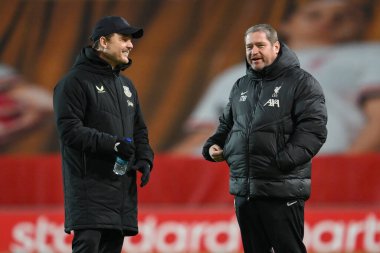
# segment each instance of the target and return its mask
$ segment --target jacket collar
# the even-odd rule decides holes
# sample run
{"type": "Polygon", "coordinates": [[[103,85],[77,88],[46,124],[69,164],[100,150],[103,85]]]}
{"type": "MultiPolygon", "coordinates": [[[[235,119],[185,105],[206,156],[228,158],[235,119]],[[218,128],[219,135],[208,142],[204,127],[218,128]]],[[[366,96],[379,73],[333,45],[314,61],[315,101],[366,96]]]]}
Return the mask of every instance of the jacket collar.
{"type": "Polygon", "coordinates": [[[131,66],[133,60],[129,59],[129,63],[127,64],[118,65],[116,68],[112,69],[111,65],[98,56],[97,52],[92,48],[93,47],[88,46],[84,48],[83,48],[80,53],[77,57],[75,62],[73,68],[78,68],[86,70],[90,72],[100,73],[106,75],[112,75],[116,74],[119,75],[120,71],[122,71],[131,66]]]}
{"type": "Polygon", "coordinates": [[[246,59],[246,66],[247,70],[246,71],[247,75],[251,76],[256,79],[269,79],[267,80],[275,79],[288,69],[296,67],[300,67],[299,61],[295,53],[284,43],[280,42],[280,50],[278,55],[274,62],[270,65],[264,68],[260,71],[256,71],[252,69],[246,59]]]}

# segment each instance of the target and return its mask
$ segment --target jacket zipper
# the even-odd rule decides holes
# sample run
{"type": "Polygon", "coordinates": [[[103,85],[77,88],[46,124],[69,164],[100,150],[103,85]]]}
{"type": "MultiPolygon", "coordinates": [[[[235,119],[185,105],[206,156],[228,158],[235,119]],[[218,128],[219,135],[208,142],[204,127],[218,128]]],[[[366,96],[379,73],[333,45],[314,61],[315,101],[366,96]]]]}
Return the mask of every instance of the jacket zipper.
{"type": "MultiPolygon", "coordinates": [[[[120,115],[122,124],[122,128],[124,132],[125,127],[124,126],[124,122],[122,114],[122,110],[121,107],[122,107],[120,98],[118,98],[122,96],[122,94],[119,94],[118,84],[119,82],[122,87],[122,82],[120,81],[118,76],[114,73],[115,83],[116,94],[119,110],[120,115]]],[[[121,180],[122,188],[122,199],[121,203],[120,216],[121,221],[120,228],[122,232],[123,230],[123,216],[124,210],[125,192],[125,184],[123,178],[123,177],[127,175],[123,175],[120,179],[121,180]]],[[[123,134],[124,136],[124,133],[123,134]]]]}
{"type": "Polygon", "coordinates": [[[256,109],[258,104],[262,89],[262,79],[260,79],[260,82],[258,86],[257,84],[254,90],[255,99],[255,103],[253,106],[252,111],[252,115],[248,130],[247,143],[247,151],[246,157],[247,167],[247,171],[248,185],[247,183],[248,191],[248,195],[247,200],[250,200],[250,177],[249,158],[249,141],[251,132],[253,125],[254,120],[256,112],[256,109]]]}
{"type": "Polygon", "coordinates": [[[84,170],[83,173],[84,173],[83,178],[86,177],[87,173],[87,166],[86,157],[86,153],[84,152],[82,152],[83,156],[82,155],[83,163],[84,170]]]}

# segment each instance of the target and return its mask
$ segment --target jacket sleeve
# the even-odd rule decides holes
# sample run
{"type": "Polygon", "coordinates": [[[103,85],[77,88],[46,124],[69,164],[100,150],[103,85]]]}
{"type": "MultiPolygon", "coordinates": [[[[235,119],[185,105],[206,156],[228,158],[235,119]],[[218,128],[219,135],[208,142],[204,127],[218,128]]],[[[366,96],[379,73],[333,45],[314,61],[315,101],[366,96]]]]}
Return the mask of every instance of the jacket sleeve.
{"type": "Polygon", "coordinates": [[[148,130],[143,118],[143,115],[137,98],[137,102],[134,127],[134,137],[133,137],[136,149],[136,153],[135,155],[136,161],[141,160],[145,160],[149,162],[151,169],[153,166],[154,153],[149,143],[148,132],[148,130]]]}
{"type": "Polygon", "coordinates": [[[317,80],[308,74],[301,82],[296,89],[292,115],[295,125],[295,129],[289,140],[286,144],[283,150],[278,153],[277,158],[277,162],[280,168],[287,170],[290,170],[299,165],[309,162],[318,152],[327,138],[327,130],[326,126],[327,122],[327,112],[325,104],[325,98],[321,87],[317,80]]]}
{"type": "Polygon", "coordinates": [[[86,93],[83,89],[80,82],[74,78],[65,78],[57,84],[54,90],[53,101],[54,111],[56,124],[59,136],[62,143],[64,145],[80,151],[104,154],[114,154],[114,144],[116,141],[116,137],[107,133],[101,132],[93,128],[89,128],[84,125],[87,100],[86,97],[86,93]]]}
{"type": "Polygon", "coordinates": [[[216,144],[219,145],[223,150],[225,143],[225,142],[232,128],[233,124],[233,116],[231,104],[232,95],[234,90],[234,88],[233,88],[230,94],[229,101],[225,108],[224,109],[222,114],[219,118],[219,124],[214,135],[211,136],[205,143],[202,150],[202,154],[205,159],[209,161],[215,162],[211,157],[209,154],[209,149],[212,145],[216,144]]]}

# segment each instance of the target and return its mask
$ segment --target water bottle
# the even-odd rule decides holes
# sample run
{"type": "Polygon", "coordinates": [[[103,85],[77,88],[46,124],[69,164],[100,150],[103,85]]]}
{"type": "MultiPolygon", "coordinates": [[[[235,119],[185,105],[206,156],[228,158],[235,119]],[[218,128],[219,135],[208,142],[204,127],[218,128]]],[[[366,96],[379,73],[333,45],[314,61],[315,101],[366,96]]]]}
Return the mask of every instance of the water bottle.
{"type": "MultiPolygon", "coordinates": [[[[119,157],[117,157],[114,166],[113,171],[116,175],[120,175],[120,176],[125,174],[127,170],[128,166],[128,161],[126,161],[119,157]]],[[[123,140],[130,143],[132,142],[132,139],[130,138],[124,138],[123,140]]]]}
{"type": "Polygon", "coordinates": [[[119,157],[117,157],[114,165],[113,171],[116,175],[120,175],[120,176],[125,174],[127,169],[128,161],[126,161],[119,157]]]}

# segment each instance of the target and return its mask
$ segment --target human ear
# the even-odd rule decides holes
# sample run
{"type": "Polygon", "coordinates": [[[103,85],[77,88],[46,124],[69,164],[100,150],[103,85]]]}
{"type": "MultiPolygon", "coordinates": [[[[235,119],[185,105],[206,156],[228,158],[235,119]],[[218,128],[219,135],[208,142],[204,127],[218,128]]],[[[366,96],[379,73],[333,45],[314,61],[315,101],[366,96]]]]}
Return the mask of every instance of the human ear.
{"type": "Polygon", "coordinates": [[[103,48],[107,49],[108,47],[107,39],[103,36],[99,38],[99,45],[103,48]]]}
{"type": "Polygon", "coordinates": [[[277,54],[278,54],[280,50],[280,45],[279,41],[277,41],[274,43],[275,51],[277,54]]]}

